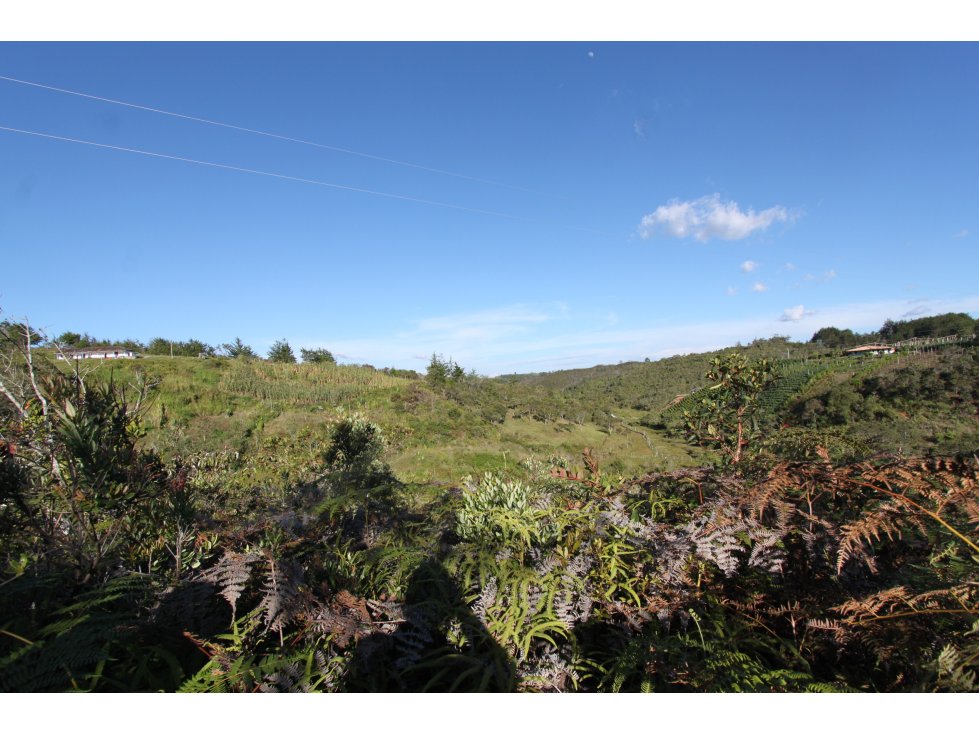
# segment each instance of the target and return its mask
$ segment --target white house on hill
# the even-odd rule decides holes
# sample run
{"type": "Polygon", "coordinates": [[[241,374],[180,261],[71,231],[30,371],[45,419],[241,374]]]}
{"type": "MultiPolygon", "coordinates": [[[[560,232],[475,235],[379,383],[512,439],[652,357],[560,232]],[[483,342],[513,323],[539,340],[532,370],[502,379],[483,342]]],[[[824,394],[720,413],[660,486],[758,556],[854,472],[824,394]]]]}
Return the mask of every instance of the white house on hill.
{"type": "Polygon", "coordinates": [[[857,355],[870,354],[876,356],[884,354],[894,354],[896,350],[891,344],[869,344],[858,346],[844,351],[848,355],[857,355]]]}
{"type": "Polygon", "coordinates": [[[57,359],[131,359],[139,356],[137,353],[130,349],[123,347],[112,346],[108,347],[94,347],[66,350],[57,354],[57,359]]]}

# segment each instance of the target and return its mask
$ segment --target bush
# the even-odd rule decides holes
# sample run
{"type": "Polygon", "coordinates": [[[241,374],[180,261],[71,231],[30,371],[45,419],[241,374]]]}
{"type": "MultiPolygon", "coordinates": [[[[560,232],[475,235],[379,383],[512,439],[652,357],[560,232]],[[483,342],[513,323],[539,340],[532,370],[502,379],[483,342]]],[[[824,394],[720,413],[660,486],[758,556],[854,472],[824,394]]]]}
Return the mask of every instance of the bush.
{"type": "Polygon", "coordinates": [[[381,484],[393,478],[390,469],[381,457],[387,445],[379,426],[356,414],[340,420],[333,428],[331,433],[330,444],[324,456],[325,461],[348,482],[352,482],[365,488],[381,484]]]}
{"type": "Polygon", "coordinates": [[[304,363],[327,363],[336,364],[336,360],[332,353],[328,350],[323,348],[311,349],[301,348],[301,358],[304,363]]]}
{"type": "Polygon", "coordinates": [[[292,349],[286,340],[282,339],[273,344],[268,353],[268,357],[269,361],[279,363],[296,363],[296,358],[292,349]]]}
{"type": "Polygon", "coordinates": [[[465,370],[450,358],[446,359],[440,355],[433,354],[429,365],[426,372],[426,379],[429,384],[434,387],[438,387],[443,386],[450,382],[460,382],[466,375],[465,370]]]}
{"type": "Polygon", "coordinates": [[[241,339],[237,337],[233,343],[222,344],[221,348],[229,357],[236,358],[257,358],[257,353],[249,346],[243,343],[241,339]]]}
{"type": "Polygon", "coordinates": [[[529,486],[518,481],[508,481],[487,472],[478,482],[469,476],[464,481],[465,489],[462,498],[463,505],[456,515],[456,532],[463,541],[488,542],[510,548],[528,548],[554,539],[555,528],[550,519],[546,501],[538,501],[536,494],[529,486]]]}

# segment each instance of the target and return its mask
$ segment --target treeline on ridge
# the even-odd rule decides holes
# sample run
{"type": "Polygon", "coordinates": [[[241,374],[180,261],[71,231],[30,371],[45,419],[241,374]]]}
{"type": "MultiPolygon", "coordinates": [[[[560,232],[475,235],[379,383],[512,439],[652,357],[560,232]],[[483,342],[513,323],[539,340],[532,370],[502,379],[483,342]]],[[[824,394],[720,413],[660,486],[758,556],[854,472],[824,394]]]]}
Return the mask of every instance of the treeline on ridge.
{"type": "Polygon", "coordinates": [[[825,327],[817,331],[811,339],[811,343],[819,343],[828,347],[847,348],[874,341],[896,342],[916,338],[932,338],[950,336],[968,338],[976,333],[976,320],[965,313],[947,313],[904,321],[886,320],[877,332],[857,333],[849,329],[840,329],[836,327],[825,327]]]}
{"type": "MultiPolygon", "coordinates": [[[[237,337],[231,342],[215,346],[194,338],[183,341],[156,337],[145,343],[135,339],[110,340],[72,331],[65,331],[60,335],[48,341],[46,345],[66,349],[77,349],[118,346],[151,356],[198,357],[228,356],[234,358],[260,358],[259,354],[250,346],[237,337]]],[[[276,362],[293,363],[297,362],[295,352],[286,340],[280,339],[272,345],[267,355],[269,361],[276,362]]],[[[304,363],[337,363],[334,355],[325,348],[300,348],[300,354],[304,363]]],[[[9,330],[14,328],[21,329],[21,325],[5,322],[3,327],[9,330]]]]}

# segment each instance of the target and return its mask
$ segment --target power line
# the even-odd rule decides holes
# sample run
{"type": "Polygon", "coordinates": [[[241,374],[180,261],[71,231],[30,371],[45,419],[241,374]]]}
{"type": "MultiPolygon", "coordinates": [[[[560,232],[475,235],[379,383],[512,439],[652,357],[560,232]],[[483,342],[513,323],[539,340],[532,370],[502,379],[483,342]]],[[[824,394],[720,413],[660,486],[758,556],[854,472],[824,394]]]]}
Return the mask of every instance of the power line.
{"type": "Polygon", "coordinates": [[[113,145],[4,126],[0,126],[0,130],[85,145],[195,164],[234,171],[259,175],[360,193],[431,205],[511,219],[525,219],[514,215],[413,197],[394,193],[384,192],[272,172],[258,170],[144,150],[113,145]]]}
{"type": "MultiPolygon", "coordinates": [[[[539,224],[545,224],[542,221],[495,211],[469,207],[399,194],[374,190],[277,173],[161,153],[62,136],[46,133],[4,126],[0,126],[0,130],[15,133],[137,154],[152,157],[172,160],[239,172],[252,174],[377,196],[503,218],[539,224]]],[[[608,233],[567,225],[560,225],[565,228],[591,232],[604,235],[608,233]]]]}
{"type": "Polygon", "coordinates": [[[437,174],[450,176],[490,185],[536,194],[542,193],[530,189],[454,172],[340,147],[208,119],[174,112],[138,104],[66,89],[11,77],[0,75],[0,79],[19,84],[150,112],[281,140],[402,166],[437,174]]]}

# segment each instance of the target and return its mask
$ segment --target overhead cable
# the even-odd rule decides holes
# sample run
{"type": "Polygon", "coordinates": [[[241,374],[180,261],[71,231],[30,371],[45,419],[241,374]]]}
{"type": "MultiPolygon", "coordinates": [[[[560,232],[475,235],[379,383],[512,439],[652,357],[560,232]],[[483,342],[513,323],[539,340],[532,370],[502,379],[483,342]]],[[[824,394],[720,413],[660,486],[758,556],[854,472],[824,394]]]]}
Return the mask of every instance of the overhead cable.
{"type": "Polygon", "coordinates": [[[468,180],[484,184],[508,188],[529,193],[540,193],[526,188],[459,173],[336,146],[213,120],[105,97],[39,83],[7,76],[0,75],[1,80],[98,101],[206,124],[318,148],[429,172],[468,180]]]}

